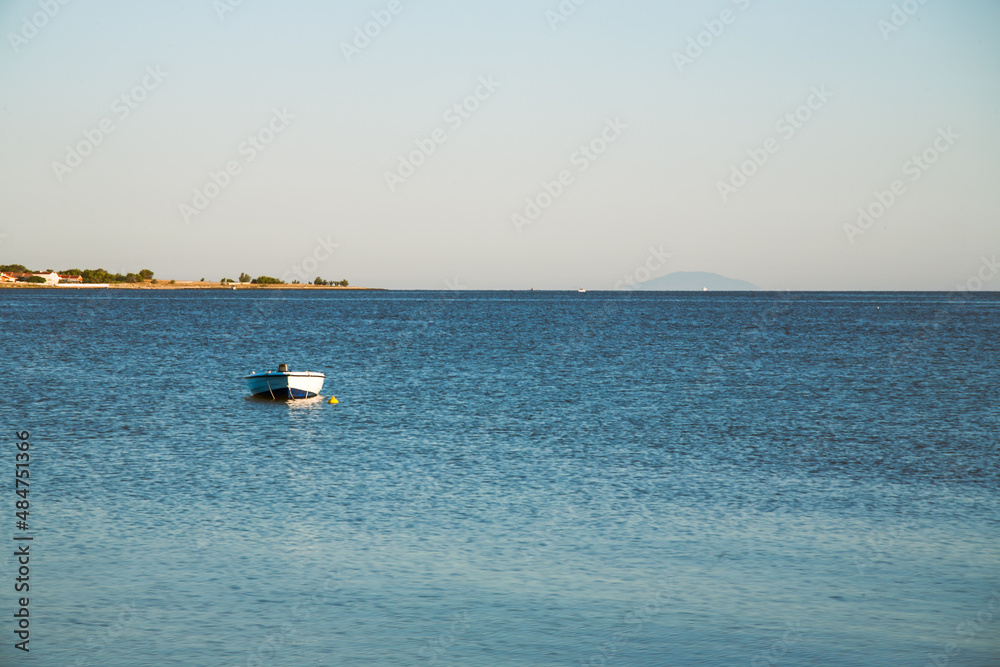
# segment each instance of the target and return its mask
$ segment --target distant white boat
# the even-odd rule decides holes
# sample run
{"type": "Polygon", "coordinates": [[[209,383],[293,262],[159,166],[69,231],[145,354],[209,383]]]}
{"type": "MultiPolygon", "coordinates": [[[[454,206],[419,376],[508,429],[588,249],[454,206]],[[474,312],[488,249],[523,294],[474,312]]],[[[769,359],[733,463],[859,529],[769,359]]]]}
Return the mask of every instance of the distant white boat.
{"type": "Polygon", "coordinates": [[[580,293],[586,293],[587,291],[588,290],[582,288],[577,290],[579,294],[580,293]]]}
{"type": "Polygon", "coordinates": [[[260,373],[251,373],[245,377],[250,392],[254,397],[269,398],[276,400],[286,400],[310,398],[318,396],[322,389],[325,379],[325,374],[305,371],[299,372],[290,372],[287,364],[279,364],[277,371],[271,371],[260,373]]]}

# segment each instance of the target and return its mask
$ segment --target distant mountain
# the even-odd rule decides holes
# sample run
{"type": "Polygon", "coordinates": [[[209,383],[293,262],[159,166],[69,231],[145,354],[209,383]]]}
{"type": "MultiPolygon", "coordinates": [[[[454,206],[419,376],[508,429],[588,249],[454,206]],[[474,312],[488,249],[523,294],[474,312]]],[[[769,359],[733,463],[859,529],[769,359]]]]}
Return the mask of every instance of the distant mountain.
{"type": "Polygon", "coordinates": [[[665,276],[642,283],[639,288],[644,291],[702,291],[705,287],[710,291],[755,291],[761,288],[747,281],[732,279],[718,274],[705,272],[676,272],[665,276]]]}

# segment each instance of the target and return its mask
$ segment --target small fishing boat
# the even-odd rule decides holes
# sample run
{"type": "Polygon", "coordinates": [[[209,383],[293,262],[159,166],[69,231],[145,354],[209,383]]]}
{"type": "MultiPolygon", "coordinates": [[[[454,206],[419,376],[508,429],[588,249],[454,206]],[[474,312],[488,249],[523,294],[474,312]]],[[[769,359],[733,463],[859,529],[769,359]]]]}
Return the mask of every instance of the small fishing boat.
{"type": "Polygon", "coordinates": [[[318,396],[323,386],[325,379],[325,374],[305,371],[291,372],[287,364],[278,364],[278,371],[269,371],[261,373],[251,373],[245,376],[249,390],[254,397],[269,398],[275,400],[288,400],[309,398],[318,396]]]}

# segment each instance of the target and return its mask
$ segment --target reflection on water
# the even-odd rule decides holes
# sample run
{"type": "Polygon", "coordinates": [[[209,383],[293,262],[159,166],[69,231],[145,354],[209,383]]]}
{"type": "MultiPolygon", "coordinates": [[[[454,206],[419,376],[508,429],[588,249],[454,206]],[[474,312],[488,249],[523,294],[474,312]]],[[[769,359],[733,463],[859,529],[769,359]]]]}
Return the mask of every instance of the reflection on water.
{"type": "Polygon", "coordinates": [[[321,407],[326,404],[332,409],[336,409],[336,404],[328,404],[329,397],[319,396],[301,399],[273,399],[269,397],[247,395],[244,398],[254,404],[278,405],[289,408],[302,409],[321,407]]]}

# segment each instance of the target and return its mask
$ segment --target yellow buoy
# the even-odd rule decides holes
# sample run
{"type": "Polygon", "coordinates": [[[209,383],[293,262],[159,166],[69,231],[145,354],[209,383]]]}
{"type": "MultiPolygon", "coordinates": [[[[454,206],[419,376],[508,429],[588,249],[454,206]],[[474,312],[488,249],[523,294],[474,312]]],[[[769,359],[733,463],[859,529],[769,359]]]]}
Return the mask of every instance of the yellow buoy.
{"type": "Polygon", "coordinates": [[[329,401],[327,402],[330,404],[338,404],[339,402],[335,397],[331,397],[329,401]]]}

